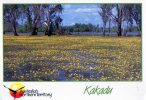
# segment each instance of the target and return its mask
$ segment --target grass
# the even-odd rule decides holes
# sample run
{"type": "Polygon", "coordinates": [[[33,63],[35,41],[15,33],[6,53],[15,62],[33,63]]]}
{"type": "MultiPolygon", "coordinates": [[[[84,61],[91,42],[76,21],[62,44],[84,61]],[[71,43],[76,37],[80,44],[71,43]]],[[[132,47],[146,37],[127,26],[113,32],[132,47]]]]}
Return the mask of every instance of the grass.
{"type": "Polygon", "coordinates": [[[51,37],[43,36],[20,36],[4,35],[4,81],[138,81],[142,80],[142,75],[141,48],[141,37],[111,37],[89,36],[49,36],[51,37]]]}

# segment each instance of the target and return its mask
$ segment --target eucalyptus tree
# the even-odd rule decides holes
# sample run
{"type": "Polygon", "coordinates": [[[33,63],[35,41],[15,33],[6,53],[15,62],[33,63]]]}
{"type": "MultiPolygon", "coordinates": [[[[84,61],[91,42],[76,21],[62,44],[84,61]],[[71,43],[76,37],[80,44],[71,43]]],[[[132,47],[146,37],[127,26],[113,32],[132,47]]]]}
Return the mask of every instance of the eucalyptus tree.
{"type": "Polygon", "coordinates": [[[14,35],[17,36],[18,36],[17,29],[16,30],[18,23],[19,19],[22,14],[20,13],[22,13],[21,10],[21,6],[16,4],[5,4],[4,7],[4,23],[10,23],[12,26],[14,35]]]}
{"type": "Polygon", "coordinates": [[[142,16],[141,12],[142,14],[141,9],[141,4],[134,4],[133,7],[132,12],[133,18],[135,21],[137,25],[137,30],[140,31],[141,31],[141,16],[142,16]]]}
{"type": "Polygon", "coordinates": [[[43,5],[44,9],[44,17],[45,31],[45,35],[49,35],[48,36],[52,35],[53,28],[55,28],[55,26],[58,30],[60,24],[62,21],[62,20],[59,14],[62,13],[63,9],[62,5],[60,4],[51,4],[49,5],[43,5]]]}
{"type": "Polygon", "coordinates": [[[32,20],[33,13],[32,10],[32,5],[28,4],[24,5],[23,6],[23,10],[26,21],[24,26],[27,25],[27,31],[32,31],[32,25],[33,27],[32,22],[33,18],[32,20]]]}
{"type": "Polygon", "coordinates": [[[132,32],[133,25],[133,21],[132,10],[133,4],[124,4],[122,5],[123,7],[123,12],[122,16],[123,14],[122,23],[123,24],[122,31],[122,35],[125,36],[126,36],[126,35],[128,31],[131,32],[132,32]]]}
{"type": "Polygon", "coordinates": [[[132,32],[133,28],[134,20],[137,26],[137,31],[140,31],[141,23],[141,5],[139,4],[123,4],[123,21],[126,21],[127,25],[127,29],[128,27],[127,31],[132,32]]]}
{"type": "Polygon", "coordinates": [[[134,24],[133,19],[133,14],[132,16],[133,10],[133,4],[124,4],[123,7],[124,5],[123,12],[124,22],[125,20],[127,24],[127,28],[129,28],[125,30],[127,30],[130,32],[132,32],[133,26],[133,22],[134,24]],[[128,30],[128,29],[129,29],[130,30],[128,30]]]}
{"type": "MultiPolygon", "coordinates": [[[[103,24],[103,35],[105,35],[106,27],[108,20],[110,25],[110,18],[112,14],[112,8],[113,8],[111,4],[100,4],[99,7],[100,7],[100,11],[98,12],[101,17],[103,24]]],[[[110,27],[110,26],[109,25],[109,27],[110,27]]]]}
{"type": "Polygon", "coordinates": [[[117,25],[117,34],[118,36],[122,36],[122,23],[124,19],[123,15],[124,17],[124,4],[115,4],[114,6],[115,10],[116,11],[112,13],[112,18],[117,25]]]}
{"type": "MultiPolygon", "coordinates": [[[[27,17],[31,19],[29,19],[30,23],[32,20],[32,35],[37,35],[39,27],[40,28],[42,24],[43,8],[42,4],[34,4],[30,6],[30,11],[32,14],[31,13],[31,17],[27,17]]],[[[29,14],[29,16],[30,16],[30,15],[29,14]]]]}
{"type": "Polygon", "coordinates": [[[56,30],[57,34],[57,35],[62,34],[61,29],[61,23],[63,20],[60,16],[56,16],[55,21],[55,25],[57,32],[56,30]]]}

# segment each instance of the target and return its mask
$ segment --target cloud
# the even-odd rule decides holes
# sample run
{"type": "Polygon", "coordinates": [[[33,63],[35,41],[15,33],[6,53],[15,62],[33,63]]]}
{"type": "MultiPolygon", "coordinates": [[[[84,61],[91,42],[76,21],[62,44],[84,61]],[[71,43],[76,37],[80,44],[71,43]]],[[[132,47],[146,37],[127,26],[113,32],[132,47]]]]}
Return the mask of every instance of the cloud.
{"type": "Polygon", "coordinates": [[[63,5],[64,8],[67,9],[71,8],[71,4],[70,4],[63,5]]]}
{"type": "Polygon", "coordinates": [[[98,13],[99,9],[100,9],[97,5],[93,4],[65,4],[63,5],[64,9],[64,10],[61,16],[63,19],[63,25],[74,25],[76,23],[86,23],[84,24],[90,23],[95,25],[100,24],[102,23],[101,19],[98,13]]]}
{"type": "Polygon", "coordinates": [[[71,25],[75,25],[74,21],[73,23],[69,24],[71,25]]]}
{"type": "Polygon", "coordinates": [[[93,8],[79,8],[75,10],[75,12],[80,13],[90,13],[97,12],[97,9],[93,8]]]}
{"type": "Polygon", "coordinates": [[[95,12],[91,14],[94,15],[98,16],[99,15],[98,12],[95,12]]]}

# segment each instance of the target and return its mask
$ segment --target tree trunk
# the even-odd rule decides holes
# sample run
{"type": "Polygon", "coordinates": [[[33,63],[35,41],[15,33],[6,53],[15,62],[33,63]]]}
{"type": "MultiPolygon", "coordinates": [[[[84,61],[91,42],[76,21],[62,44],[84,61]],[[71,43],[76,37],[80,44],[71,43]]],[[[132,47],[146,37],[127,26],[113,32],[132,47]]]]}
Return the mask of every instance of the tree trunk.
{"type": "Polygon", "coordinates": [[[141,25],[137,25],[137,31],[139,32],[138,36],[141,36],[141,30],[139,26],[141,25]]]}
{"type": "Polygon", "coordinates": [[[48,36],[51,36],[52,35],[52,31],[53,30],[49,29],[48,34],[48,36]]]}
{"type": "Polygon", "coordinates": [[[106,23],[104,23],[103,28],[103,36],[105,36],[105,35],[106,23]]]}
{"type": "Polygon", "coordinates": [[[56,34],[59,35],[60,35],[59,25],[60,24],[56,23],[56,34]]]}
{"type": "Polygon", "coordinates": [[[121,30],[122,26],[121,28],[122,24],[122,8],[120,8],[120,7],[117,3],[117,14],[118,12],[117,16],[118,14],[117,18],[117,22],[118,28],[117,32],[118,36],[122,36],[122,28],[121,30]]]}
{"type": "Polygon", "coordinates": [[[53,25],[52,27],[53,23],[51,22],[49,26],[48,32],[48,36],[51,36],[52,35],[53,25]]]}
{"type": "Polygon", "coordinates": [[[138,24],[137,29],[137,31],[140,32],[140,28],[138,24]]]}
{"type": "Polygon", "coordinates": [[[38,28],[37,27],[33,27],[32,35],[37,35],[38,28]]]}
{"type": "Polygon", "coordinates": [[[111,24],[111,20],[109,20],[109,33],[110,35],[110,31],[111,27],[110,28],[111,24]]]}
{"type": "Polygon", "coordinates": [[[13,28],[14,36],[18,36],[16,29],[16,25],[17,24],[13,23],[13,28]]]}
{"type": "Polygon", "coordinates": [[[119,22],[118,25],[118,32],[117,30],[118,36],[122,36],[122,31],[121,26],[121,22],[119,22]]]}
{"type": "Polygon", "coordinates": [[[45,35],[48,35],[48,28],[46,28],[45,33],[45,35]]]}
{"type": "Polygon", "coordinates": [[[137,30],[138,32],[141,31],[140,27],[140,23],[139,25],[137,21],[136,23],[137,25],[137,30]]]}
{"type": "Polygon", "coordinates": [[[129,32],[132,32],[133,25],[130,23],[130,27],[129,32]]]}
{"type": "Polygon", "coordinates": [[[124,30],[124,36],[128,36],[127,35],[129,25],[129,23],[130,22],[126,21],[127,26],[126,27],[124,30]]]}

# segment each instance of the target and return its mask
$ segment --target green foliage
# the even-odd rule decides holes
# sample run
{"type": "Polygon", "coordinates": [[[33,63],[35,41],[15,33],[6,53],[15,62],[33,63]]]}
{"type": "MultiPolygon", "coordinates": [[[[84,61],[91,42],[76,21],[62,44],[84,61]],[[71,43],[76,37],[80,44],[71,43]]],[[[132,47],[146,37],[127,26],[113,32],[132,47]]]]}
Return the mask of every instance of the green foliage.
{"type": "Polygon", "coordinates": [[[96,26],[91,24],[84,24],[76,23],[75,25],[69,26],[64,26],[64,30],[65,29],[70,32],[93,32],[98,31],[99,27],[99,25],[96,26]]]}

